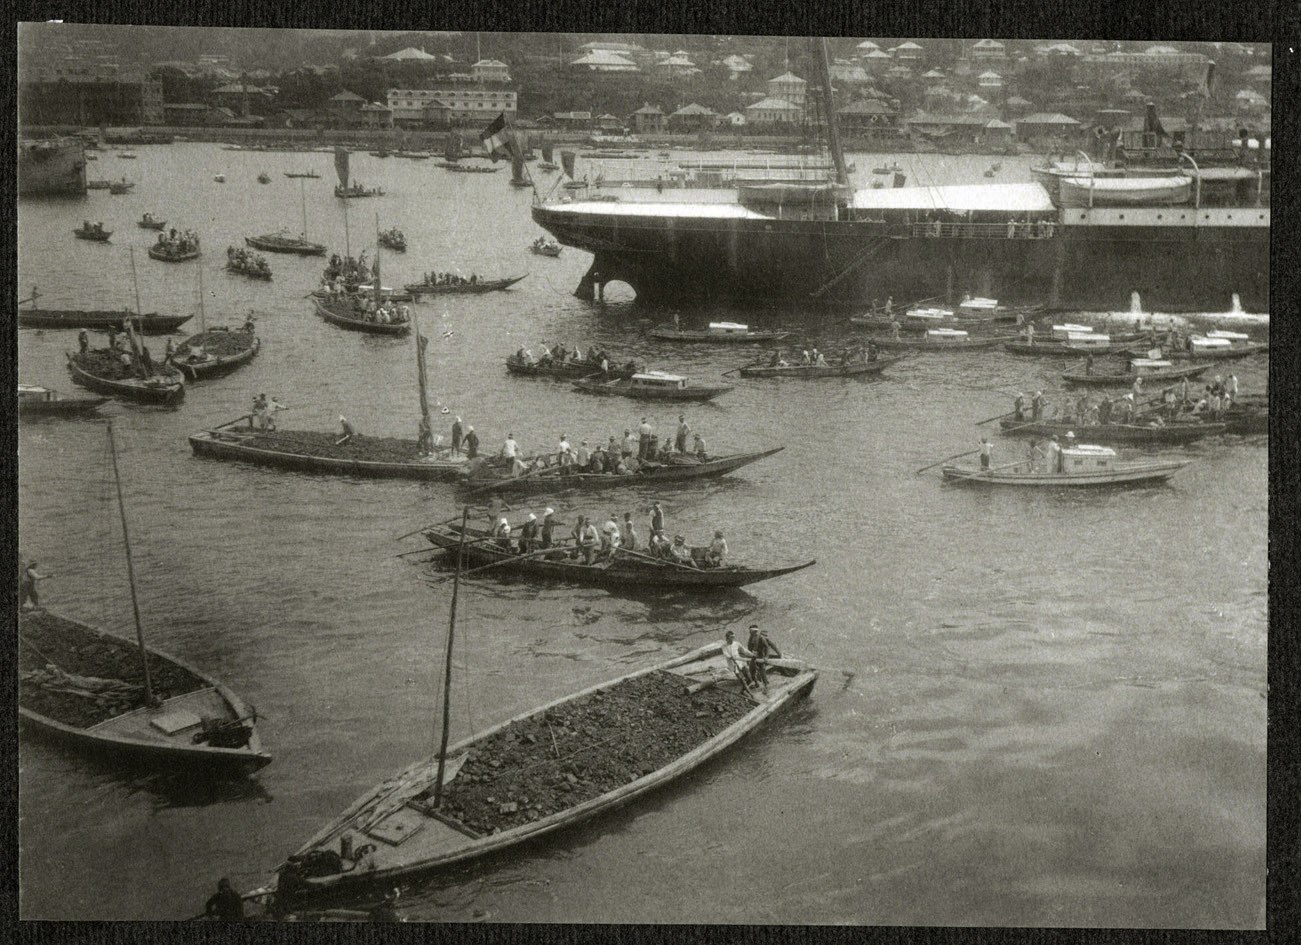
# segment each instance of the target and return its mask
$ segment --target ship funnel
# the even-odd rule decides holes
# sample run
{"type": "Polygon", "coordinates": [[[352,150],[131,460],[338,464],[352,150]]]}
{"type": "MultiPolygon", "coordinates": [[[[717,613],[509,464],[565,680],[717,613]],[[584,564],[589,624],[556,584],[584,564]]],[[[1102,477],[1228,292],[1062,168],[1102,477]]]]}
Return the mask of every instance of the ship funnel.
{"type": "Polygon", "coordinates": [[[1132,291],[1130,299],[1130,312],[1133,314],[1142,314],[1143,310],[1141,304],[1140,294],[1136,291],[1132,291]]]}

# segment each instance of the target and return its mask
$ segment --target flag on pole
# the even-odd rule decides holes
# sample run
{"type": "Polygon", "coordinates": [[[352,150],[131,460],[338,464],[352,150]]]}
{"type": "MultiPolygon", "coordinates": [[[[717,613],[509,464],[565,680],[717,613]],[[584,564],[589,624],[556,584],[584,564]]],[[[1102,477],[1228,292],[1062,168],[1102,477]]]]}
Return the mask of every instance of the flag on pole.
{"type": "Polygon", "coordinates": [[[506,147],[510,137],[507,128],[504,111],[480,133],[480,138],[488,155],[496,159],[498,150],[506,147]]]}

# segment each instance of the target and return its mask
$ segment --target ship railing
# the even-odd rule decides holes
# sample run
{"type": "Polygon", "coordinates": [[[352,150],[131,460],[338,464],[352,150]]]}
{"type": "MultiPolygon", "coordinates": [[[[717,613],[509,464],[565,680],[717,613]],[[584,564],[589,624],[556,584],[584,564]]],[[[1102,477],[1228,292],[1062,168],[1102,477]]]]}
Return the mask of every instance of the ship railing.
{"type": "Polygon", "coordinates": [[[911,224],[907,228],[907,235],[917,238],[1041,239],[1052,238],[1056,231],[1056,225],[1050,221],[991,223],[946,222],[932,221],[911,224]]]}

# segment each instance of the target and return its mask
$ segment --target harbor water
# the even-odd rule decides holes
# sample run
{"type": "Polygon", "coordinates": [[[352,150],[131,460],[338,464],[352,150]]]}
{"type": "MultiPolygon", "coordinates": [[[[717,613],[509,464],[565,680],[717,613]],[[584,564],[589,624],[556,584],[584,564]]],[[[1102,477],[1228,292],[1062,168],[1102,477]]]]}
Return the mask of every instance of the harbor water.
{"type": "MultiPolygon", "coordinates": [[[[508,293],[433,297],[418,306],[442,436],[460,414],[493,452],[511,432],[526,453],[621,435],[647,417],[664,438],[682,413],[715,454],[785,445],[780,454],[707,485],[512,500],[511,524],[551,504],[564,520],[631,513],[644,537],[652,499],[662,500],[670,530],[700,544],[721,528],[737,561],[762,565],[817,559],[816,567],[747,589],[710,595],[538,585],[484,575],[468,580],[460,597],[452,698],[453,740],[535,706],[757,624],[822,673],[809,701],[689,777],[631,806],[497,859],[425,879],[403,890],[401,914],[424,921],[868,924],[1263,928],[1265,867],[1268,445],[1265,437],[1215,437],[1163,453],[1194,461],[1167,486],[1073,494],[949,486],[921,466],[973,448],[1018,391],[1056,390],[1065,362],[992,353],[911,356],[875,380],[741,380],[714,403],[679,408],[582,395],[565,384],[507,376],[503,359],[520,347],[591,345],[708,383],[756,356],[742,346],[677,346],[645,337],[672,312],[641,307],[613,284],[603,305],[571,295],[591,258],[568,247],[557,260],[531,255],[530,190],[507,187],[508,174],[451,174],[429,162],[353,155],[353,177],[387,195],[342,206],[333,196],[332,155],[235,152],[189,143],[101,153],[91,175],[138,181],[132,194],[19,204],[19,292],[51,308],[135,308],[131,247],[143,311],[195,312],[203,266],[204,323],[236,325],[253,309],[262,352],[231,376],[191,384],[178,410],[106,404],[115,421],[143,622],[150,643],[212,674],[255,705],[272,764],[246,783],[198,782],[133,771],[26,736],[20,745],[21,917],[29,919],[177,919],[198,913],[222,875],[243,891],[266,882],[281,859],[374,783],[436,749],[450,586],[404,532],[459,513],[455,486],[294,474],[193,457],[186,435],[244,415],[259,392],[285,403],[281,428],[336,429],[340,413],[362,434],[414,437],[419,416],[412,340],[363,336],[326,325],[307,302],[325,260],[267,254],[275,280],[261,283],[224,273],[225,247],[284,226],[309,238],[373,258],[376,224],[406,231],[407,254],[383,253],[383,283],[398,286],[430,270],[527,277],[508,293]],[[146,258],[155,233],[135,226],[144,211],[202,235],[203,258],[174,266],[146,258]],[[108,245],[75,240],[69,231],[88,218],[114,232],[108,245]],[[282,176],[309,167],[323,176],[300,183],[282,176]]],[[[51,611],[131,634],[131,607],[103,423],[40,421],[20,427],[20,552],[54,576],[40,588],[51,611]]],[[[860,335],[840,316],[705,306],[679,312],[685,327],[724,317],[758,326],[799,325],[799,340],[833,353],[860,335]]],[[[76,332],[20,331],[18,380],[74,392],[64,363],[76,332]]],[[[995,158],[899,155],[910,183],[971,183],[995,158]]],[[[1265,360],[1226,362],[1245,394],[1265,390],[1265,360]]],[[[999,181],[1029,180],[1029,158],[1003,158],[999,181]]],[[[1024,456],[1025,442],[995,437],[994,463],[1024,456]]],[[[860,184],[887,157],[857,155],[860,184]]],[[[1116,310],[1130,309],[1130,286],[1116,286],[1116,310]]]]}

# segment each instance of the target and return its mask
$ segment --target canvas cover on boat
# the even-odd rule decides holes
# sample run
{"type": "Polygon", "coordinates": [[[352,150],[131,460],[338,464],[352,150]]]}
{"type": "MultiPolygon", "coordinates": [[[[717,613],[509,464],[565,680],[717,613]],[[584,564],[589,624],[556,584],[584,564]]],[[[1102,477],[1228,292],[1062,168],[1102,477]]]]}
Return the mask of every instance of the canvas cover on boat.
{"type": "Polygon", "coordinates": [[[1025,183],[928,186],[927,187],[872,188],[856,191],[852,204],[854,210],[943,210],[955,212],[993,212],[1004,213],[1051,212],[1056,209],[1046,190],[1040,183],[1025,183]]]}

